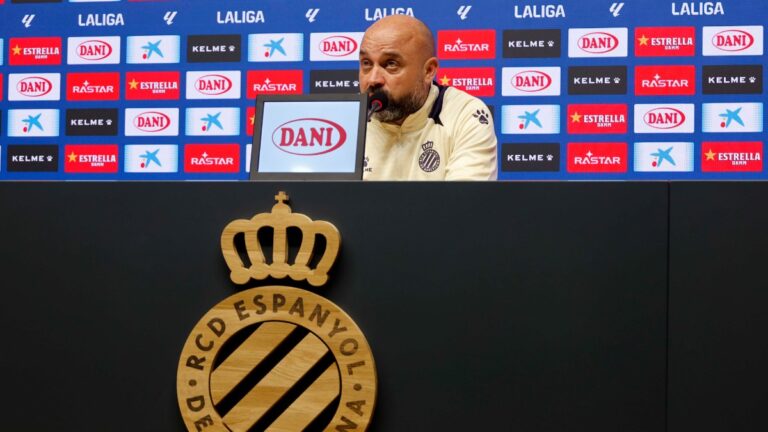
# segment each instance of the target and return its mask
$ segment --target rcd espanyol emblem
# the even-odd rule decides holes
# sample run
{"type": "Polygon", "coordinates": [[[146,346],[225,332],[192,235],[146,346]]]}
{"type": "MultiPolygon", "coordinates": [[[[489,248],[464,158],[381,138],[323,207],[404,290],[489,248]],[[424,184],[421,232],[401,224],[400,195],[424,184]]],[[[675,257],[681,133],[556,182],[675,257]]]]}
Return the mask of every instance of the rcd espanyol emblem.
{"type": "MultiPolygon", "coordinates": [[[[375,405],[377,381],[373,356],[365,337],[351,318],[335,304],[312,292],[288,286],[264,286],[250,288],[229,297],[212,308],[195,326],[184,345],[177,372],[177,397],[183,419],[189,432],[212,431],[366,431],[375,405]]],[[[340,232],[329,222],[312,220],[305,215],[292,213],[286,193],[280,192],[271,213],[256,214],[252,219],[237,219],[226,226],[221,237],[221,248],[233,282],[241,285],[256,280],[290,278],[296,281],[304,280],[316,287],[325,284],[340,247],[340,232]],[[293,263],[289,263],[289,230],[301,230],[301,242],[293,263]],[[272,234],[272,261],[267,261],[259,232],[272,234]],[[325,239],[325,250],[315,251],[318,237],[325,239]],[[321,253],[319,260],[313,260],[313,255],[321,253]],[[236,247],[243,244],[245,250],[241,251],[236,247]]]]}
{"type": "Polygon", "coordinates": [[[423,151],[419,158],[419,165],[422,170],[426,172],[432,172],[436,170],[440,165],[440,156],[438,152],[433,149],[433,144],[434,145],[432,141],[428,141],[422,145],[423,151]]]}

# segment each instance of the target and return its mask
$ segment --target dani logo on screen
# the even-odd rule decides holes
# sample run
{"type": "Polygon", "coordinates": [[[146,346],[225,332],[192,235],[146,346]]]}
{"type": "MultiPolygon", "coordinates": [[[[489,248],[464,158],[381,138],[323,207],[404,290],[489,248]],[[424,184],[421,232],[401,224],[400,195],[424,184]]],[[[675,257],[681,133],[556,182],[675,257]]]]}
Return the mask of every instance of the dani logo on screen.
{"type": "Polygon", "coordinates": [[[317,118],[298,118],[279,125],[272,133],[272,143],[280,150],[287,153],[304,156],[314,156],[332,152],[342,147],[347,142],[347,131],[339,124],[330,120],[317,118]]]}

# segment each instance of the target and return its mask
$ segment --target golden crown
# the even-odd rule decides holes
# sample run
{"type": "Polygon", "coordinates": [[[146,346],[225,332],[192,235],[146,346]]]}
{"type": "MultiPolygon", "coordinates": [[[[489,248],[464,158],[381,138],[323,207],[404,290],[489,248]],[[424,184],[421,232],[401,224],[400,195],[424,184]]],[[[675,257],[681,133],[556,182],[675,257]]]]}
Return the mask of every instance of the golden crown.
{"type": "Polygon", "coordinates": [[[224,258],[231,272],[230,279],[237,284],[245,284],[251,279],[262,280],[270,276],[278,279],[288,277],[296,281],[306,279],[312,286],[320,286],[327,282],[327,274],[335,261],[340,247],[340,233],[334,225],[325,221],[314,221],[305,215],[292,212],[291,207],[285,203],[289,198],[282,190],[275,198],[277,202],[273,207],[271,213],[260,213],[251,218],[234,220],[225,227],[221,237],[221,246],[224,258]],[[294,227],[302,231],[302,242],[293,264],[288,263],[289,254],[287,230],[294,227]],[[272,263],[267,263],[258,236],[259,230],[273,228],[272,263]],[[310,268],[309,264],[312,259],[317,236],[323,236],[326,241],[326,247],[315,268],[310,268]],[[250,265],[242,260],[235,244],[235,237],[244,234],[246,250],[250,265]]]}

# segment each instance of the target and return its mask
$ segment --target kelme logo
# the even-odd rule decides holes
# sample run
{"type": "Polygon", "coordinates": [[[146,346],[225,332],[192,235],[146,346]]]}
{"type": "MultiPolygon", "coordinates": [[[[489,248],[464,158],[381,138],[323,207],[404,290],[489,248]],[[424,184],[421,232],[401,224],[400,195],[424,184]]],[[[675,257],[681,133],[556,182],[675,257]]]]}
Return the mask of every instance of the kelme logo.
{"type": "Polygon", "coordinates": [[[279,126],[273,131],[272,138],[274,145],[280,150],[290,154],[311,156],[329,153],[341,147],[346,141],[347,133],[339,124],[325,119],[313,118],[302,118],[287,122],[279,126]]]}

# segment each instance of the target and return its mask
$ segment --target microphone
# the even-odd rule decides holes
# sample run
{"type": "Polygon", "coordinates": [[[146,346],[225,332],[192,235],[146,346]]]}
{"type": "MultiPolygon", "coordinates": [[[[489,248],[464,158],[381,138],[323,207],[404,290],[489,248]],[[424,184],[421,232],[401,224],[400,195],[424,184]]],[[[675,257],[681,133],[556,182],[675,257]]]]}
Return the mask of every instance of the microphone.
{"type": "Polygon", "coordinates": [[[373,114],[382,110],[386,108],[388,104],[388,97],[384,92],[380,91],[375,91],[371,96],[369,100],[369,106],[367,116],[367,121],[369,122],[373,114]]]}

